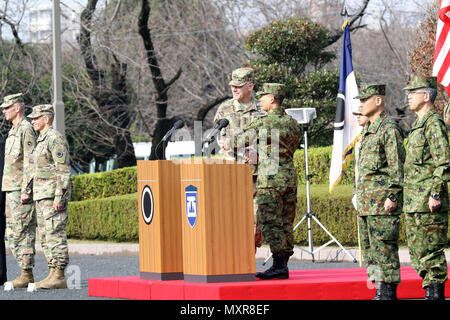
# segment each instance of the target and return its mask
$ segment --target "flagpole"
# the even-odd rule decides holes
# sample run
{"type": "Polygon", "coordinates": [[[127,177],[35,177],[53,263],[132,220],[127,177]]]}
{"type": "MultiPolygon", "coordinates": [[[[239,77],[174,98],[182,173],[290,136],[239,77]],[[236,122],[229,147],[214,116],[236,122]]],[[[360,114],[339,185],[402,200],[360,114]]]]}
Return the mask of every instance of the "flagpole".
{"type": "Polygon", "coordinates": [[[61,50],[61,24],[60,17],[61,13],[60,8],[60,0],[53,0],[52,20],[53,32],[53,90],[54,122],[54,128],[62,134],[65,135],[64,110],[64,104],[62,98],[62,92],[61,67],[62,63],[61,50]]]}

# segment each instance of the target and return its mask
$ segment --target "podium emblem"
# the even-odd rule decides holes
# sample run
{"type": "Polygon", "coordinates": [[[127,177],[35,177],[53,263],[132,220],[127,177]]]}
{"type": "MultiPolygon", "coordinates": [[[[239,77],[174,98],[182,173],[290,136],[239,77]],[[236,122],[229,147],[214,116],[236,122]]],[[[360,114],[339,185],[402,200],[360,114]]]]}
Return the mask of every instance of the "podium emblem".
{"type": "Polygon", "coordinates": [[[197,202],[197,188],[191,185],[190,185],[185,188],[186,215],[189,223],[192,228],[195,225],[197,218],[198,207],[197,202]]]}
{"type": "Polygon", "coordinates": [[[142,194],[141,206],[142,216],[144,221],[148,226],[151,222],[153,217],[154,209],[154,201],[152,192],[149,186],[147,184],[143,189],[142,194]]]}

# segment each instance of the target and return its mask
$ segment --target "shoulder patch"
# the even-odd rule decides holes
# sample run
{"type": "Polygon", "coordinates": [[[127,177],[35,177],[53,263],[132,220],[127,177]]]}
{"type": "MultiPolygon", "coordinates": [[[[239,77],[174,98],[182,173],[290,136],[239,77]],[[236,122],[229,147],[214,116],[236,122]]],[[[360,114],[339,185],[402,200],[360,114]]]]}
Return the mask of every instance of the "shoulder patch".
{"type": "Polygon", "coordinates": [[[65,163],[66,155],[67,152],[65,147],[62,145],[56,145],[53,152],[52,152],[54,159],[55,162],[58,163],[65,163]]]}
{"type": "Polygon", "coordinates": [[[32,134],[27,133],[24,138],[24,145],[23,147],[25,152],[29,154],[34,150],[36,143],[35,136],[32,134]]]}

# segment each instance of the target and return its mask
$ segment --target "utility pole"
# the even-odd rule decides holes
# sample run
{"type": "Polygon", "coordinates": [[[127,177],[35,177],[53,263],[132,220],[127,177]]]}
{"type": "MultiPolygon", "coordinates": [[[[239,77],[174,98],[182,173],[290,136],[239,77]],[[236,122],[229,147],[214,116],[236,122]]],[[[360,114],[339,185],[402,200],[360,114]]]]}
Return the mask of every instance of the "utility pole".
{"type": "Polygon", "coordinates": [[[54,128],[62,134],[65,135],[65,127],[64,104],[62,100],[62,91],[61,68],[62,63],[61,48],[61,19],[60,0],[53,0],[52,20],[53,32],[53,78],[53,105],[55,114],[54,121],[54,128]]]}

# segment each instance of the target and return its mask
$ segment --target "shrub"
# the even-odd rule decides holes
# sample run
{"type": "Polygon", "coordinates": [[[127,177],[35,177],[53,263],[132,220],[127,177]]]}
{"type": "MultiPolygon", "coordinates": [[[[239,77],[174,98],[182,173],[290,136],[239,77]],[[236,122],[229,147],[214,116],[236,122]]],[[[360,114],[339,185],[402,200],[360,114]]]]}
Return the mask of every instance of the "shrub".
{"type": "Polygon", "coordinates": [[[105,172],[76,175],[71,176],[72,186],[72,190],[71,201],[77,201],[92,199],[105,198],[113,196],[129,194],[137,192],[137,167],[128,167],[105,172]]]}
{"type": "MultiPolygon", "coordinates": [[[[309,174],[313,175],[310,179],[310,184],[329,184],[329,173],[331,162],[332,146],[328,146],[326,147],[308,148],[308,164],[309,174]]],[[[306,184],[304,150],[299,148],[294,155],[294,166],[296,167],[299,184],[306,184]]],[[[349,184],[353,185],[353,161],[350,161],[346,170],[344,170],[342,179],[339,185],[345,185],[349,184]]]]}
{"type": "Polygon", "coordinates": [[[109,240],[114,241],[138,241],[138,198],[137,193],[127,195],[117,196],[101,199],[95,199],[69,202],[68,209],[68,213],[69,217],[67,225],[67,235],[72,238],[87,239],[109,240]]]}

